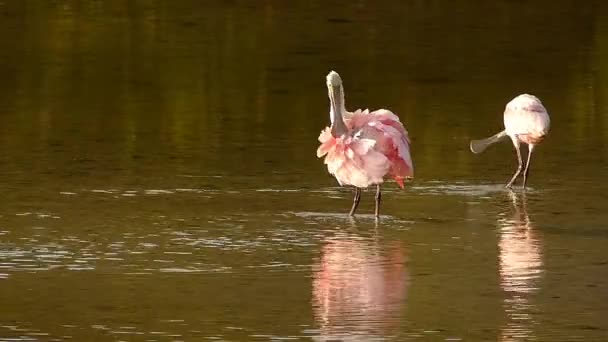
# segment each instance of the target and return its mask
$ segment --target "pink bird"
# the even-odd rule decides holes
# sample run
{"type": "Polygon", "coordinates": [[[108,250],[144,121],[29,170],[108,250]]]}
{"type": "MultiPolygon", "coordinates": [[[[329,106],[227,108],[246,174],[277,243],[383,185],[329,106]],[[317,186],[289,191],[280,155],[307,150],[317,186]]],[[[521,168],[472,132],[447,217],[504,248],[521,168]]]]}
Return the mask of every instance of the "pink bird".
{"type": "Polygon", "coordinates": [[[531,155],[536,145],[543,141],[549,131],[550,125],[550,120],[549,115],[542,103],[537,97],[527,94],[523,94],[516,97],[507,104],[504,113],[504,122],[505,130],[491,137],[484,139],[471,141],[470,148],[473,153],[481,153],[490,145],[502,140],[503,138],[510,137],[514,145],[516,151],[518,162],[518,168],[506,187],[510,188],[522,171],[523,165],[520,149],[520,143],[524,143],[528,145],[528,153],[527,160],[523,174],[523,188],[525,189],[528,177],[531,155]]]}
{"type": "Polygon", "coordinates": [[[345,109],[344,91],[341,78],[335,71],[331,71],[326,77],[330,104],[330,114],[331,126],[324,129],[319,136],[320,145],[316,153],[319,158],[325,156],[325,160],[329,173],[333,175],[341,186],[350,185],[355,186],[355,194],[353,204],[349,215],[353,216],[358,206],[361,195],[361,188],[365,188],[371,185],[376,185],[375,217],[379,217],[379,211],[381,196],[381,185],[386,175],[393,177],[400,187],[404,187],[403,181],[407,178],[413,177],[413,166],[410,154],[408,133],[397,116],[390,111],[385,109],[376,110],[370,113],[369,110],[349,112],[345,109]]]}

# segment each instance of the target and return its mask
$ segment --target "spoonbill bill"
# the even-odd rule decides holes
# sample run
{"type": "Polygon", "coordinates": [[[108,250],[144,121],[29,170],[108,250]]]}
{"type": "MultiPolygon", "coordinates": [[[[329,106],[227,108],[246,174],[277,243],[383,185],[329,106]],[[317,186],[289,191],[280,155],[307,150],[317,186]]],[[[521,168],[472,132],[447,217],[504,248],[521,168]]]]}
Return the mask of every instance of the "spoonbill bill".
{"type": "Polygon", "coordinates": [[[516,179],[521,173],[523,168],[523,188],[525,189],[530,169],[530,162],[532,153],[536,145],[542,142],[548,133],[550,126],[550,120],[549,115],[542,103],[537,97],[527,94],[522,94],[511,100],[506,106],[504,113],[504,130],[488,138],[479,140],[474,140],[470,142],[470,148],[472,152],[477,154],[482,152],[490,145],[500,141],[509,136],[514,145],[518,161],[518,168],[506,187],[511,188],[516,179]],[[520,143],[528,144],[528,150],[527,161],[524,167],[520,150],[520,143]]]}
{"type": "Polygon", "coordinates": [[[350,185],[355,186],[355,193],[352,207],[348,215],[353,216],[359,204],[362,188],[366,188],[372,185],[376,185],[375,207],[375,216],[379,217],[381,194],[381,185],[386,175],[391,176],[403,189],[405,179],[413,177],[413,166],[409,148],[410,143],[407,131],[397,116],[387,109],[381,109],[371,112],[359,109],[354,112],[348,112],[345,108],[344,90],[341,77],[337,72],[332,71],[326,76],[326,81],[330,103],[330,117],[331,125],[323,130],[318,138],[321,144],[317,150],[317,157],[325,157],[324,162],[327,166],[329,173],[333,175],[341,186],[350,185]]]}

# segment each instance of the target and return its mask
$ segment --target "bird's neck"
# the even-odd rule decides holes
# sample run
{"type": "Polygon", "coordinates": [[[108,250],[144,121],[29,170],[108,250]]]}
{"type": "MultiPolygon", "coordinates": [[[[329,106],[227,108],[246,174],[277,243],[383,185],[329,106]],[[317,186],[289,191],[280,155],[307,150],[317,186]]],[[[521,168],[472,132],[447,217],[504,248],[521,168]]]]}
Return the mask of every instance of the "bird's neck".
{"type": "Polygon", "coordinates": [[[348,129],[343,119],[343,115],[346,113],[344,96],[344,92],[341,87],[339,93],[334,96],[334,102],[330,108],[331,130],[333,137],[339,137],[343,135],[348,133],[348,129]]]}
{"type": "Polygon", "coordinates": [[[342,115],[339,113],[333,113],[332,111],[332,115],[334,118],[331,127],[331,132],[333,136],[337,138],[338,137],[342,136],[348,133],[348,129],[346,125],[343,120],[342,115]]]}

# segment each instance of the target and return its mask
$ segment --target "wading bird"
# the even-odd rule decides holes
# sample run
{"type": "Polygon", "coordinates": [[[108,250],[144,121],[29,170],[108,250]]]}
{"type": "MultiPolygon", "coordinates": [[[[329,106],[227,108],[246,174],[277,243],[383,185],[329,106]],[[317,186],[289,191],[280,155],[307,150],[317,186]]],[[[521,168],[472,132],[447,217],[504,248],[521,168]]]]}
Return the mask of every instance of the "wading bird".
{"type": "Polygon", "coordinates": [[[382,109],[371,112],[367,109],[363,111],[359,109],[354,112],[347,112],[345,106],[344,91],[341,78],[338,73],[331,71],[326,77],[330,106],[330,116],[331,126],[324,129],[319,136],[320,145],[316,153],[319,158],[325,156],[325,160],[329,173],[333,175],[341,186],[350,185],[355,186],[355,193],[352,207],[349,215],[353,216],[358,206],[361,195],[361,188],[365,188],[371,185],[376,185],[375,208],[375,216],[379,218],[379,210],[381,198],[381,186],[385,175],[392,176],[402,189],[404,179],[413,177],[413,166],[410,154],[408,133],[397,116],[388,110],[382,109]]]}
{"type": "Polygon", "coordinates": [[[531,155],[536,145],[543,141],[549,130],[550,124],[550,120],[549,115],[541,102],[537,97],[527,94],[523,94],[516,97],[507,104],[504,113],[504,122],[505,130],[488,138],[479,140],[474,140],[470,142],[470,148],[473,153],[481,153],[490,145],[500,141],[509,136],[514,144],[518,161],[518,168],[506,187],[510,189],[524,167],[520,150],[520,143],[524,143],[528,145],[528,153],[527,160],[523,174],[523,188],[525,189],[529,173],[531,155]]]}

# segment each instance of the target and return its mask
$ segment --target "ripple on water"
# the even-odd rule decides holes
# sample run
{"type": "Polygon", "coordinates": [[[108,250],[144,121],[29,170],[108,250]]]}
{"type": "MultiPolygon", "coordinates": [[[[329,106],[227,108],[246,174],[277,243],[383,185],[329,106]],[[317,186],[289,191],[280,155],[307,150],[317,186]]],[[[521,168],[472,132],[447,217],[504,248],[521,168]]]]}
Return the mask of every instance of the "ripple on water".
{"type": "MultiPolygon", "coordinates": [[[[16,244],[0,244],[0,268],[5,279],[11,272],[28,271],[46,271],[58,268],[70,271],[90,271],[99,268],[115,268],[126,274],[148,274],[152,272],[175,273],[232,272],[232,266],[220,259],[216,251],[209,254],[205,250],[217,250],[220,254],[227,251],[244,255],[268,253],[312,246],[315,238],[301,229],[251,230],[246,229],[247,217],[225,217],[212,220],[217,229],[201,229],[197,225],[180,231],[170,226],[152,233],[148,231],[126,232],[109,240],[110,236],[101,235],[97,232],[83,236],[57,236],[55,231],[46,231],[37,239],[28,239],[16,244]],[[212,256],[203,263],[197,256],[202,252],[212,256]]],[[[250,259],[255,261],[242,266],[244,268],[253,267],[278,268],[287,266],[270,263],[266,260],[250,259]]]]}
{"type": "Polygon", "coordinates": [[[149,195],[159,195],[174,194],[175,192],[171,190],[157,189],[150,189],[148,190],[144,190],[144,194],[149,195]]]}
{"type": "Polygon", "coordinates": [[[118,192],[120,191],[116,189],[106,189],[108,190],[100,189],[93,189],[89,191],[93,193],[111,194],[114,194],[118,192]]]}
{"type": "Polygon", "coordinates": [[[40,337],[47,337],[43,340],[47,341],[51,334],[32,327],[24,327],[17,325],[12,324],[10,325],[0,325],[0,328],[5,330],[11,333],[16,333],[19,335],[11,337],[5,336],[0,336],[0,341],[39,341],[40,337]]]}
{"type": "Polygon", "coordinates": [[[274,189],[266,188],[264,189],[256,189],[256,192],[278,192],[278,193],[282,192],[291,193],[301,192],[304,190],[300,189],[274,189]]]}
{"type": "MultiPolygon", "coordinates": [[[[12,272],[27,271],[46,271],[59,268],[67,271],[84,272],[98,269],[111,270],[124,274],[234,272],[257,268],[271,272],[278,270],[302,271],[310,265],[299,265],[276,258],[279,253],[310,248],[319,244],[325,233],[317,227],[327,222],[343,222],[350,219],[343,213],[296,212],[270,213],[265,212],[254,214],[236,214],[189,219],[173,218],[163,215],[149,217],[145,225],[137,227],[117,227],[111,231],[120,233],[116,234],[96,229],[84,229],[72,234],[61,234],[62,230],[35,226],[35,235],[30,234],[27,241],[17,237],[12,244],[0,244],[0,269],[6,279],[12,272]],[[235,265],[220,256],[226,252],[235,253],[235,260],[248,260],[243,264],[235,265]],[[202,262],[201,255],[206,255],[202,262]]],[[[113,196],[122,193],[135,193],[135,190],[96,189],[97,194],[113,196]]],[[[371,222],[375,221],[374,215],[358,215],[357,220],[371,222]]],[[[408,223],[384,214],[381,218],[386,221],[408,223]]],[[[201,189],[187,189],[186,192],[199,192],[201,189]]],[[[28,211],[27,215],[36,215],[28,211]]],[[[161,195],[169,192],[161,191],[161,195]]]]}
{"type": "MultiPolygon", "coordinates": [[[[141,194],[146,195],[152,196],[167,195],[172,195],[178,193],[193,193],[191,194],[216,193],[220,191],[212,189],[194,188],[178,188],[174,189],[140,189],[136,190],[132,189],[128,190],[112,189],[92,189],[87,191],[94,194],[102,195],[105,194],[110,195],[114,195],[111,197],[118,198],[115,196],[128,197],[135,197],[141,194]]],[[[77,195],[77,192],[63,191],[59,194],[66,195],[77,195]]],[[[231,193],[230,191],[225,193],[231,193]]]]}
{"type": "Polygon", "coordinates": [[[348,221],[354,224],[361,221],[374,222],[378,221],[405,224],[413,224],[415,221],[404,220],[391,215],[380,215],[379,219],[372,214],[358,214],[353,217],[344,212],[340,213],[316,212],[288,212],[287,214],[308,220],[318,221],[323,223],[332,222],[341,222],[348,221]]]}
{"type": "Polygon", "coordinates": [[[40,219],[50,218],[55,219],[59,219],[60,217],[56,215],[47,213],[27,212],[24,212],[20,213],[15,213],[16,216],[33,216],[40,219]]]}
{"type": "Polygon", "coordinates": [[[483,196],[489,196],[497,193],[509,191],[508,189],[505,189],[504,184],[479,184],[457,183],[429,182],[434,185],[421,185],[413,186],[412,189],[418,193],[436,195],[454,195],[478,197],[483,196]]]}

